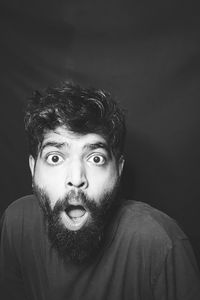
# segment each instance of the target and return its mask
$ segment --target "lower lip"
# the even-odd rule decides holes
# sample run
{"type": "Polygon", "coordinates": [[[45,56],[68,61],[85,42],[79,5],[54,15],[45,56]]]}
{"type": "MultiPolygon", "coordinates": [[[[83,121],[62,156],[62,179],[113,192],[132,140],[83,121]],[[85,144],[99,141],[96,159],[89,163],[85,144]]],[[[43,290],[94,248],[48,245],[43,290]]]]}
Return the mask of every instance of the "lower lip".
{"type": "Polygon", "coordinates": [[[86,211],[84,215],[80,217],[76,218],[71,218],[65,213],[67,212],[62,212],[60,216],[61,218],[61,220],[64,225],[68,230],[75,231],[79,230],[86,222],[88,219],[89,215],[90,214],[86,211]]]}

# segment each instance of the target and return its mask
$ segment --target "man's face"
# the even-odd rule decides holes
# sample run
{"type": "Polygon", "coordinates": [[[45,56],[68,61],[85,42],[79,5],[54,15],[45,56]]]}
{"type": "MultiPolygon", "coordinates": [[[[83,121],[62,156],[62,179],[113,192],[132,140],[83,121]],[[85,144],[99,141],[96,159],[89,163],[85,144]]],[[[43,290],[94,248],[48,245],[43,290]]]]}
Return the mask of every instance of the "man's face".
{"type": "MultiPolygon", "coordinates": [[[[84,135],[80,135],[73,133],[63,127],[59,127],[53,131],[49,131],[45,135],[37,159],[30,157],[30,166],[33,178],[34,190],[39,199],[42,203],[42,207],[48,212],[49,223],[55,223],[52,228],[56,229],[58,234],[62,231],[66,238],[77,237],[80,233],[84,241],[84,233],[94,232],[93,228],[101,227],[107,209],[113,201],[115,196],[117,187],[123,166],[123,160],[116,161],[105,140],[101,135],[91,133],[84,135]]],[[[88,246],[89,248],[89,236],[88,238],[88,246]]],[[[75,248],[77,242],[75,240],[75,248]]]]}

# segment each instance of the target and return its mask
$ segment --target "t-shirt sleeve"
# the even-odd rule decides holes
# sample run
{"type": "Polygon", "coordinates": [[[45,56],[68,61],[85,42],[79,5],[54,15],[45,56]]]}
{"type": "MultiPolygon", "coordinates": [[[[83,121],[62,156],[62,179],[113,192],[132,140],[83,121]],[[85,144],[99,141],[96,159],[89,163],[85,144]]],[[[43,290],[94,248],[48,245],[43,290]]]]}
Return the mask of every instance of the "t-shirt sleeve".
{"type": "Polygon", "coordinates": [[[194,254],[188,239],[184,239],[178,239],[171,248],[168,253],[153,287],[154,297],[155,300],[200,300],[200,277],[199,272],[194,254]]]}
{"type": "Polygon", "coordinates": [[[9,223],[7,219],[6,213],[5,212],[2,218],[1,217],[0,238],[0,294],[2,299],[7,300],[19,300],[17,299],[23,300],[27,299],[25,295],[22,276],[21,274],[20,265],[17,256],[16,249],[15,240],[19,239],[19,237],[14,235],[12,228],[9,223]]]}

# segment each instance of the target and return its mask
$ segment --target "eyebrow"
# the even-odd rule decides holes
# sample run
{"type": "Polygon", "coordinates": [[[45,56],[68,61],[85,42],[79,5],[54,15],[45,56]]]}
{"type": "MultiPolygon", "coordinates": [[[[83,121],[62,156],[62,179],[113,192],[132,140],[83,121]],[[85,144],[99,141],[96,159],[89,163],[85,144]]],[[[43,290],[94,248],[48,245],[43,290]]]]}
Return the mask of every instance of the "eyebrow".
{"type": "Polygon", "coordinates": [[[86,149],[93,150],[100,148],[102,148],[108,151],[109,151],[107,144],[102,142],[98,142],[96,143],[89,143],[83,146],[85,147],[82,148],[86,149]]]}
{"type": "MultiPolygon", "coordinates": [[[[108,143],[101,142],[97,142],[95,143],[88,143],[84,145],[83,150],[93,150],[101,148],[106,150],[111,157],[111,152],[107,144],[108,143]]],[[[41,147],[40,151],[40,155],[41,155],[44,149],[48,147],[54,147],[60,149],[64,147],[64,146],[68,146],[68,143],[64,142],[60,142],[48,141],[49,142],[45,142],[41,147]]]]}
{"type": "Polygon", "coordinates": [[[55,147],[59,149],[60,149],[66,145],[66,143],[64,142],[60,143],[62,142],[56,142],[50,141],[45,143],[41,146],[40,153],[41,155],[43,151],[46,147],[55,147]]]}
{"type": "Polygon", "coordinates": [[[103,142],[97,142],[95,143],[89,143],[85,145],[84,145],[83,149],[89,150],[93,150],[101,148],[107,151],[109,155],[110,156],[111,156],[111,152],[107,144],[103,142]]]}

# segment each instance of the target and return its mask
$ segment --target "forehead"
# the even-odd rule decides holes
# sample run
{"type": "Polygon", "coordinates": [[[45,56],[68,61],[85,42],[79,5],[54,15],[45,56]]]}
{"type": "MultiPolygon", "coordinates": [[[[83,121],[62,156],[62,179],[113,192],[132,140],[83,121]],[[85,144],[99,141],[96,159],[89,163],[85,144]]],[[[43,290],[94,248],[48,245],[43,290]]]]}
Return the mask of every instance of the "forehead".
{"type": "Polygon", "coordinates": [[[69,148],[74,146],[76,147],[83,148],[90,145],[100,144],[106,148],[108,148],[108,145],[105,138],[99,134],[93,133],[83,134],[85,135],[75,133],[70,131],[67,129],[63,127],[59,127],[54,130],[51,130],[45,133],[44,136],[40,149],[40,151],[41,151],[46,147],[53,145],[60,147],[63,145],[63,147],[67,147],[69,148]]]}

